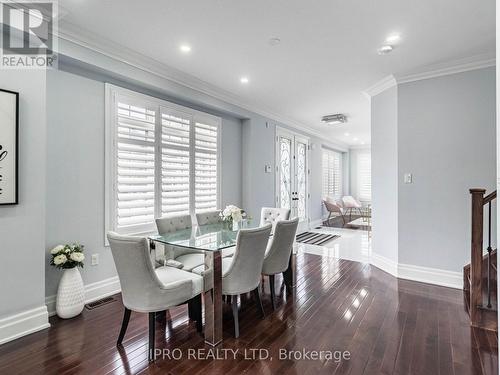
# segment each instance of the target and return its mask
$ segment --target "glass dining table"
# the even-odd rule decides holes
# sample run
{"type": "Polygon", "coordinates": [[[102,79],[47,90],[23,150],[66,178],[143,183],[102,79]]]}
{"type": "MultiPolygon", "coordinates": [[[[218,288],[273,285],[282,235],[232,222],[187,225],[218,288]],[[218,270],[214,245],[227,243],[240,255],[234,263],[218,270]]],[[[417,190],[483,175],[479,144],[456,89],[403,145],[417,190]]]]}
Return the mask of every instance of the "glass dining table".
{"type": "Polygon", "coordinates": [[[242,221],[236,228],[224,222],[197,226],[190,228],[163,234],[149,236],[150,245],[153,250],[156,244],[160,244],[192,249],[204,253],[205,266],[205,270],[211,270],[211,272],[205,272],[204,277],[205,337],[205,342],[210,345],[215,346],[222,342],[222,250],[236,245],[236,242],[239,229],[254,228],[258,226],[258,223],[251,220],[242,221]]]}

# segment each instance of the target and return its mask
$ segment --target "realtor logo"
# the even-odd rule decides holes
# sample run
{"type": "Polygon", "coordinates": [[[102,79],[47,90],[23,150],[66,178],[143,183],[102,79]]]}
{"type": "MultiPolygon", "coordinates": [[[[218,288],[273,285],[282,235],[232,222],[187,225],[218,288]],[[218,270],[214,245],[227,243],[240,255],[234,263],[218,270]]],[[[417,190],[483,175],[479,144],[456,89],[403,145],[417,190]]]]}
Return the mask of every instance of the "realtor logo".
{"type": "Polygon", "coordinates": [[[42,68],[53,67],[57,60],[55,54],[55,43],[57,39],[55,36],[55,11],[58,6],[53,2],[2,1],[2,31],[1,68],[42,68]]]}

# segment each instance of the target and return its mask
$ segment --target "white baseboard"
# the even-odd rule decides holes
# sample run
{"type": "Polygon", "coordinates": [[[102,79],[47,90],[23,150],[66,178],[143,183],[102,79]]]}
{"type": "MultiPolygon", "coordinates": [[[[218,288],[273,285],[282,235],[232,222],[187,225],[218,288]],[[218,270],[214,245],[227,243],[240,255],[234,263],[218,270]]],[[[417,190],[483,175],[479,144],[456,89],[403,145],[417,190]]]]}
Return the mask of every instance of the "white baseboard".
{"type": "Polygon", "coordinates": [[[399,264],[398,269],[398,277],[400,278],[442,286],[459,289],[463,289],[463,273],[451,271],[406,264],[399,264]]]}
{"type": "Polygon", "coordinates": [[[372,253],[370,263],[380,269],[398,278],[427,283],[435,285],[459,289],[462,289],[463,279],[462,273],[457,272],[420,266],[405,264],[401,264],[375,253],[372,253]]]}
{"type": "Polygon", "coordinates": [[[372,252],[370,260],[370,263],[380,269],[396,277],[398,277],[398,263],[388,258],[372,252]]]}
{"type": "Polygon", "coordinates": [[[48,328],[50,325],[48,322],[48,314],[46,306],[42,306],[40,307],[29,310],[0,319],[0,344],[8,342],[29,334],[48,328]]]}
{"type": "MultiPolygon", "coordinates": [[[[85,285],[85,303],[89,303],[114,294],[119,293],[121,289],[118,277],[116,276],[101,281],[85,285]]],[[[45,301],[49,315],[50,316],[55,315],[56,311],[56,295],[46,297],[45,301]]]]}

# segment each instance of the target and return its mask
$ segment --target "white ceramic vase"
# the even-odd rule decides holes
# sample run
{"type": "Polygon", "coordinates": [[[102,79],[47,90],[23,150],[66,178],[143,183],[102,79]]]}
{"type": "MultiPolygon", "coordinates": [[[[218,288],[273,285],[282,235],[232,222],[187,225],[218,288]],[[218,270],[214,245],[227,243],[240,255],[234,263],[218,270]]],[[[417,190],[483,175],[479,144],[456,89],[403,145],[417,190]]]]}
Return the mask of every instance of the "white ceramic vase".
{"type": "Polygon", "coordinates": [[[72,318],[78,315],[83,311],[84,305],[84,285],[79,271],[77,267],[69,269],[65,269],[60,281],[59,284],[56,300],[56,310],[57,314],[60,318],[67,319],[72,318]]]}

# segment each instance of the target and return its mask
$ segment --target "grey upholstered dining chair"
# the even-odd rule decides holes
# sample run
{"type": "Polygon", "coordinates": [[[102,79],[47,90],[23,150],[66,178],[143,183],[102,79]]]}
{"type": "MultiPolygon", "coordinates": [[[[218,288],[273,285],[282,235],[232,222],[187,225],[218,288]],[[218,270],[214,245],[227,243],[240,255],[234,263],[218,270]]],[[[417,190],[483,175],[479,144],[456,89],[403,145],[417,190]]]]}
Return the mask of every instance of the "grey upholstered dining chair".
{"type": "MultiPolygon", "coordinates": [[[[266,251],[261,274],[269,276],[271,295],[273,311],[275,308],[275,274],[283,273],[289,268],[289,262],[298,225],[299,219],[297,218],[290,220],[283,220],[276,223],[274,233],[266,251]]],[[[287,285],[287,289],[291,286],[287,285]]],[[[285,274],[284,279],[286,280],[285,274]]]]}
{"type": "MultiPolygon", "coordinates": [[[[178,266],[187,272],[199,266],[204,264],[204,253],[198,250],[180,247],[165,245],[165,253],[167,260],[172,259],[179,263],[178,266]]],[[[159,234],[171,233],[180,230],[192,228],[192,219],[190,214],[185,215],[167,216],[156,219],[156,225],[159,234]]]]}
{"type": "Polygon", "coordinates": [[[131,311],[149,313],[149,360],[154,360],[155,326],[155,313],[160,312],[187,302],[189,306],[189,314],[197,323],[197,329],[200,333],[202,329],[201,294],[203,287],[203,278],[196,274],[171,267],[160,267],[155,269],[150,259],[148,242],[146,238],[139,237],[123,236],[110,231],[107,235],[116,267],[121,287],[122,298],[125,309],[121,328],[117,342],[117,346],[121,345],[127,329],[131,311]]]}
{"type": "Polygon", "coordinates": [[[221,210],[213,210],[215,211],[210,211],[199,213],[196,214],[197,224],[200,225],[205,225],[217,223],[221,222],[221,216],[220,218],[221,210]]]}
{"type": "MultiPolygon", "coordinates": [[[[221,210],[213,210],[215,211],[210,211],[196,214],[197,224],[200,225],[206,225],[219,223],[223,222],[220,216],[221,210]]],[[[229,257],[234,255],[235,247],[233,246],[222,250],[222,256],[225,257],[229,257]]]]}
{"type": "Polygon", "coordinates": [[[222,294],[226,296],[231,296],[234,322],[235,338],[239,337],[238,304],[237,297],[243,293],[253,292],[255,299],[263,317],[265,315],[260,297],[260,292],[258,287],[260,283],[263,261],[272,226],[268,223],[265,226],[254,229],[243,229],[239,231],[237,238],[235,252],[233,257],[222,259],[222,294]]]}
{"type": "Polygon", "coordinates": [[[263,207],[261,210],[261,216],[260,225],[262,226],[268,223],[272,224],[272,232],[274,232],[274,228],[277,222],[281,220],[288,220],[290,215],[290,209],[282,208],[263,207]]]}

